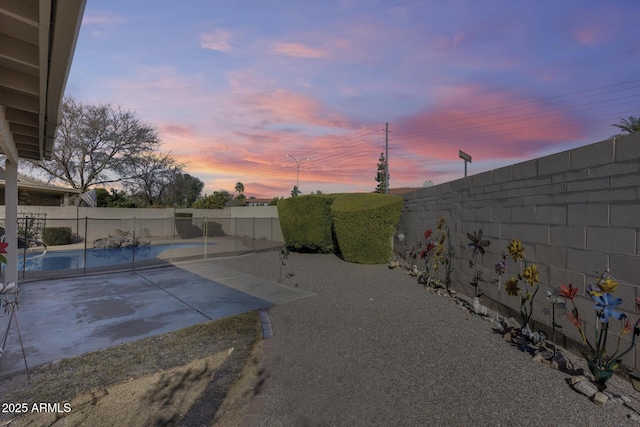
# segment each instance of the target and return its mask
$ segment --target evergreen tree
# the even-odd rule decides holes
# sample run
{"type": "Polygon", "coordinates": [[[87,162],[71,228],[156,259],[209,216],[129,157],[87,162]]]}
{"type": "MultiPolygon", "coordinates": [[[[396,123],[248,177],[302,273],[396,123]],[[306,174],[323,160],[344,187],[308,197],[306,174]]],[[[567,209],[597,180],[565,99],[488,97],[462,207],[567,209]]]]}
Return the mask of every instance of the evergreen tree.
{"type": "Polygon", "coordinates": [[[284,199],[283,197],[277,198],[279,197],[275,197],[269,202],[269,206],[277,206],[277,205],[279,201],[284,199]]]}
{"type": "Polygon", "coordinates": [[[380,156],[377,167],[377,174],[375,179],[378,183],[375,191],[379,193],[386,193],[386,188],[388,180],[386,175],[387,163],[383,153],[381,153],[380,156]]]}
{"type": "Polygon", "coordinates": [[[231,196],[228,191],[224,190],[216,191],[211,195],[207,196],[206,194],[202,197],[198,198],[192,205],[193,208],[198,209],[223,209],[231,199],[231,196]]]}

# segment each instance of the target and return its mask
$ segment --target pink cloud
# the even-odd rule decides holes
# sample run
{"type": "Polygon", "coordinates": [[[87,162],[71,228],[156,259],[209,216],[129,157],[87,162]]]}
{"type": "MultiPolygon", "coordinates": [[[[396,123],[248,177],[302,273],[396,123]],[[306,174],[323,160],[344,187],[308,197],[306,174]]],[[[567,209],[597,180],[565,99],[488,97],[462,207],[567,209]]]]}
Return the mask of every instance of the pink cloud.
{"type": "Polygon", "coordinates": [[[164,124],[160,124],[159,128],[160,132],[166,135],[170,135],[174,137],[185,138],[191,137],[194,131],[190,127],[179,124],[170,124],[166,123],[164,124]]]}
{"type": "Polygon", "coordinates": [[[441,100],[437,106],[403,119],[398,123],[397,140],[398,145],[418,155],[445,160],[456,160],[459,149],[469,152],[476,160],[506,159],[533,155],[556,144],[583,136],[584,130],[575,119],[556,106],[529,99],[510,93],[490,90],[476,86],[463,86],[446,89],[440,92],[441,100]]]}
{"type": "MultiPolygon", "coordinates": [[[[332,109],[311,95],[278,88],[265,78],[253,79],[251,69],[229,75],[229,86],[225,92],[212,93],[195,77],[178,75],[173,69],[144,69],[137,81],[118,85],[118,92],[140,111],[140,116],[158,126],[164,149],[174,154],[179,162],[186,165],[186,171],[206,183],[205,191],[209,193],[221,189],[231,190],[239,180],[248,188],[247,194],[262,197],[288,195],[295,184],[296,166],[285,154],[312,158],[300,164],[300,183],[302,192],[339,190],[345,188],[372,191],[375,187],[376,164],[384,143],[382,130],[356,122],[332,109]],[[249,184],[260,184],[266,188],[251,193],[249,184]],[[265,194],[268,186],[273,193],[265,194]]],[[[583,131],[563,110],[549,111],[551,107],[513,93],[469,85],[441,88],[432,94],[434,106],[391,122],[390,170],[392,187],[415,186],[428,179],[436,183],[458,178],[461,168],[456,150],[461,149],[470,153],[474,160],[471,171],[495,161],[510,162],[549,148],[554,144],[579,137],[583,131]],[[511,110],[500,109],[506,105],[512,105],[511,110]]]]}
{"type": "MultiPolygon", "coordinates": [[[[125,80],[110,80],[111,89],[119,92],[119,94],[113,96],[113,98],[127,101],[131,101],[132,104],[149,105],[150,98],[164,99],[168,93],[178,94],[182,94],[189,90],[194,85],[193,76],[190,80],[179,74],[174,67],[168,66],[159,66],[157,67],[140,67],[137,71],[135,75],[125,80]]],[[[159,108],[162,104],[154,104],[159,108]]]]}
{"type": "Polygon", "coordinates": [[[84,14],[82,18],[82,25],[101,25],[101,26],[117,24],[123,22],[122,18],[109,13],[99,12],[101,13],[94,13],[84,14]]]}
{"type": "MultiPolygon", "coordinates": [[[[281,89],[266,78],[254,79],[250,69],[229,74],[229,84],[225,92],[212,93],[196,76],[181,76],[170,68],[143,69],[138,78],[116,84],[118,99],[130,101],[124,106],[136,108],[142,118],[158,127],[164,150],[170,151],[190,174],[205,182],[208,194],[220,189],[232,190],[236,182],[241,181],[247,188],[247,194],[262,197],[288,195],[295,184],[296,166],[287,154],[311,159],[300,164],[300,189],[306,194],[312,191],[341,191],[345,188],[373,191],[378,157],[384,146],[382,128],[358,123],[328,107],[310,94],[281,89]],[[249,189],[255,184],[255,193],[249,189]]],[[[461,149],[471,154],[475,160],[469,171],[500,161],[511,162],[550,148],[555,144],[580,137],[584,130],[562,110],[549,111],[552,107],[516,94],[471,85],[443,87],[433,93],[434,105],[391,123],[390,173],[392,187],[416,186],[428,179],[436,183],[458,178],[461,167],[456,150],[461,149]],[[515,106],[506,110],[500,107],[515,106]]]]}
{"type": "Polygon", "coordinates": [[[599,31],[593,28],[580,28],[582,29],[577,29],[573,31],[574,38],[582,45],[590,45],[595,44],[599,37],[599,31]]]}
{"type": "Polygon", "coordinates": [[[464,39],[465,37],[463,33],[458,33],[452,36],[438,35],[432,40],[431,45],[434,49],[439,50],[446,50],[454,48],[460,44],[464,39]]]}
{"type": "Polygon", "coordinates": [[[600,15],[595,19],[590,15],[577,19],[575,24],[570,27],[572,37],[580,44],[586,46],[591,46],[603,43],[609,41],[620,28],[618,25],[622,25],[619,14],[612,12],[611,8],[607,7],[603,7],[598,11],[600,15]]]}
{"type": "MultiPolygon", "coordinates": [[[[371,188],[377,159],[378,149],[365,139],[357,137],[356,131],[346,131],[342,134],[315,137],[294,132],[266,129],[243,132],[239,131],[232,135],[222,136],[203,135],[180,128],[162,136],[178,155],[179,161],[187,165],[189,173],[202,179],[206,184],[205,191],[211,192],[221,188],[230,189],[239,181],[244,182],[248,195],[259,197],[272,197],[276,195],[288,195],[295,184],[296,174],[296,164],[286,154],[292,154],[298,159],[309,156],[310,160],[300,162],[300,175],[301,187],[305,194],[321,189],[326,192],[328,187],[338,182],[360,185],[366,189],[371,188]],[[255,182],[272,189],[270,194],[252,188],[255,182]],[[188,147],[187,151],[177,147],[188,147]]],[[[168,126],[162,126],[164,130],[173,130],[168,126]]]]}
{"type": "Polygon", "coordinates": [[[241,94],[235,100],[245,113],[252,117],[257,124],[262,122],[262,127],[273,125],[295,125],[331,127],[336,127],[340,128],[349,127],[348,120],[339,114],[329,109],[310,96],[283,89],[241,94]]]}
{"type": "Polygon", "coordinates": [[[300,43],[286,42],[281,42],[277,43],[273,43],[272,48],[273,52],[283,55],[304,58],[312,58],[316,59],[328,57],[328,53],[324,50],[311,47],[300,43]]]}
{"type": "Polygon", "coordinates": [[[211,32],[205,33],[200,35],[200,46],[203,48],[212,50],[225,52],[231,50],[231,46],[230,42],[232,35],[230,32],[222,29],[217,29],[211,32]]]}

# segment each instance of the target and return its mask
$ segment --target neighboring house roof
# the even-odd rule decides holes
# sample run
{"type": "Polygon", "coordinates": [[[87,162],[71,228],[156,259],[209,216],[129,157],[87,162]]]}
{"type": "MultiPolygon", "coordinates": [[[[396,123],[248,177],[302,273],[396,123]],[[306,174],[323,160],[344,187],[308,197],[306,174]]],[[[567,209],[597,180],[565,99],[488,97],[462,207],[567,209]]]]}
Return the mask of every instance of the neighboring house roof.
{"type": "MultiPolygon", "coordinates": [[[[80,190],[77,189],[61,187],[52,185],[40,180],[22,175],[18,175],[18,190],[37,190],[41,192],[62,195],[70,193],[79,194],[80,190]]],[[[0,167],[0,188],[5,188],[5,170],[0,167]]]]}
{"type": "Polygon", "coordinates": [[[0,1],[0,152],[5,154],[11,161],[17,164],[19,158],[36,160],[51,159],[56,129],[61,120],[61,103],[80,27],[86,0],[26,0],[12,1],[0,1]]]}

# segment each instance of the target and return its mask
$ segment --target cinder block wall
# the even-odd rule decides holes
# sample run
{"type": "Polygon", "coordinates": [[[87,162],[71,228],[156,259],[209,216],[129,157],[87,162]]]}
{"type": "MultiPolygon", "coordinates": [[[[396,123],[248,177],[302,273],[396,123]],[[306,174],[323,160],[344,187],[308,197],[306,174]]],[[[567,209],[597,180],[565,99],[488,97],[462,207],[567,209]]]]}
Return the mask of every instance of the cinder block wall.
{"type": "MultiPolygon", "coordinates": [[[[528,262],[537,264],[540,275],[540,289],[534,303],[534,320],[550,326],[550,306],[546,292],[562,284],[572,283],[580,289],[577,305],[586,323],[585,331],[592,342],[595,318],[592,301],[586,293],[586,284],[593,284],[597,275],[608,268],[619,286],[614,295],[623,298],[621,309],[634,323],[638,316],[634,299],[640,295],[640,133],[607,140],[571,150],[493,170],[406,194],[398,231],[406,236],[404,243],[394,239],[394,249],[401,254],[422,238],[424,230],[435,227],[440,216],[447,220],[456,254],[453,260],[452,288],[471,296],[475,290],[470,284],[473,272],[469,265],[472,254],[466,234],[482,229],[484,235],[491,243],[485,255],[476,258],[486,282],[481,283],[483,303],[494,309],[500,307],[504,313],[510,307],[518,320],[520,298],[506,295],[503,288],[499,295],[494,268],[512,238],[522,240],[528,262]]],[[[581,342],[577,329],[560,313],[561,330],[569,338],[581,342]]],[[[640,345],[623,359],[626,365],[635,369],[640,367],[640,345]]],[[[521,267],[509,258],[509,267],[502,282],[521,271],[521,267]]],[[[617,322],[608,340],[614,350],[618,335],[617,322]]],[[[625,336],[621,347],[626,347],[631,337],[625,336]]]]}

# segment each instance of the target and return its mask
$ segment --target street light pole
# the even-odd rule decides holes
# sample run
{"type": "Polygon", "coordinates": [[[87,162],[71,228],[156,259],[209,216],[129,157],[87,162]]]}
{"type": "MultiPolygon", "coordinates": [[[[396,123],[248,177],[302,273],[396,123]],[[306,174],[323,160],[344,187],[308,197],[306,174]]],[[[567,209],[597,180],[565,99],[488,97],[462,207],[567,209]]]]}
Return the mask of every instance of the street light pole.
{"type": "Polygon", "coordinates": [[[466,179],[467,175],[467,162],[471,163],[472,158],[471,157],[470,155],[460,150],[459,151],[459,158],[463,159],[465,163],[464,164],[464,176],[466,179]]]}
{"type": "Polygon", "coordinates": [[[300,163],[305,160],[311,160],[308,158],[303,158],[298,161],[295,157],[289,154],[286,155],[286,156],[291,158],[296,162],[297,168],[296,188],[299,193],[299,173],[300,163]]]}

